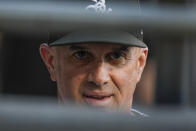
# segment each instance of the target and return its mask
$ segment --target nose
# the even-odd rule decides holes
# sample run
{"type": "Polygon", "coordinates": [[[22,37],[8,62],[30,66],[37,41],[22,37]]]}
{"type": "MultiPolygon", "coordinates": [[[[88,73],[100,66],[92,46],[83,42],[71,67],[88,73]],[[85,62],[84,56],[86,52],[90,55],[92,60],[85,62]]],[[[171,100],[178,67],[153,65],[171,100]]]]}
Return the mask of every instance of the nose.
{"type": "Polygon", "coordinates": [[[97,65],[96,64],[95,68],[92,69],[89,74],[88,79],[89,82],[95,84],[97,86],[102,86],[108,84],[109,80],[110,80],[109,71],[105,65],[103,64],[105,63],[101,63],[97,65]]]}

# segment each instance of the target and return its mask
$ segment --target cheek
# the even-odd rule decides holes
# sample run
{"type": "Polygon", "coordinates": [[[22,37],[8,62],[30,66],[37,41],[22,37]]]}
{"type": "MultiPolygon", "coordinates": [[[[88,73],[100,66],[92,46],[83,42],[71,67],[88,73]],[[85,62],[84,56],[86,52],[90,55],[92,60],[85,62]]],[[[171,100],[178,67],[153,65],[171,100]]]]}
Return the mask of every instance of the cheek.
{"type": "Polygon", "coordinates": [[[136,66],[132,64],[133,65],[127,65],[126,67],[114,70],[111,75],[112,78],[114,83],[115,83],[118,88],[118,91],[121,98],[124,99],[128,97],[132,97],[133,94],[136,86],[137,80],[137,73],[136,66]]]}
{"type": "Polygon", "coordinates": [[[65,62],[58,65],[60,65],[57,72],[57,82],[58,88],[60,91],[62,97],[63,95],[63,98],[68,98],[76,101],[77,102],[81,97],[80,88],[85,78],[85,74],[83,72],[85,71],[80,70],[77,68],[75,68],[71,65],[65,62]]]}

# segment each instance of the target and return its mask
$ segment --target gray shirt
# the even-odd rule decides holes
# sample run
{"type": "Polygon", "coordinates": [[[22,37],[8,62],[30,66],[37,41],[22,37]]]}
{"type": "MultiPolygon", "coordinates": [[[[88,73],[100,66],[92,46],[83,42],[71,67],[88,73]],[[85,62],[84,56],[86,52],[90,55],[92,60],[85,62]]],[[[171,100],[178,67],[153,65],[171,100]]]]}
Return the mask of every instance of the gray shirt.
{"type": "Polygon", "coordinates": [[[131,109],[131,115],[135,117],[150,117],[148,115],[141,112],[137,110],[133,109],[131,109]]]}

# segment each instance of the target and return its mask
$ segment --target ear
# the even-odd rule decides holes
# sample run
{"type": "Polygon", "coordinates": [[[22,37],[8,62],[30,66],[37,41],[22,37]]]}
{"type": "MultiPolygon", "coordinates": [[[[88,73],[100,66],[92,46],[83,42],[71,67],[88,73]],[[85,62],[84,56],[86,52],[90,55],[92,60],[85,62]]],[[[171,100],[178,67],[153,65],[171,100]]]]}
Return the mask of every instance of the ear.
{"type": "Polygon", "coordinates": [[[147,57],[148,53],[148,48],[146,48],[142,49],[144,48],[140,49],[138,60],[138,77],[137,82],[139,82],[141,78],[141,76],[143,72],[144,68],[146,64],[147,57]]]}
{"type": "Polygon", "coordinates": [[[55,58],[54,54],[54,50],[46,44],[41,44],[40,49],[40,53],[41,57],[47,68],[50,74],[51,79],[52,81],[56,81],[55,72],[55,67],[54,69],[55,65],[55,61],[54,57],[55,58]]]}

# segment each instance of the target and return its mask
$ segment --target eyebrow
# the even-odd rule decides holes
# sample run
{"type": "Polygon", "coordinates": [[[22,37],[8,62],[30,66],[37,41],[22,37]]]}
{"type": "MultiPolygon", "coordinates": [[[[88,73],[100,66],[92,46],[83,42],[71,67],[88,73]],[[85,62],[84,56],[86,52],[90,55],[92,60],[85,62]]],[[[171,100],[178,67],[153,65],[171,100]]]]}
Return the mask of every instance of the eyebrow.
{"type": "Polygon", "coordinates": [[[69,49],[72,51],[79,50],[87,50],[88,48],[84,46],[76,45],[72,45],[72,47],[71,45],[69,49]]]}
{"type": "Polygon", "coordinates": [[[122,46],[119,48],[114,48],[113,51],[120,51],[129,52],[128,46],[122,46]]]}

